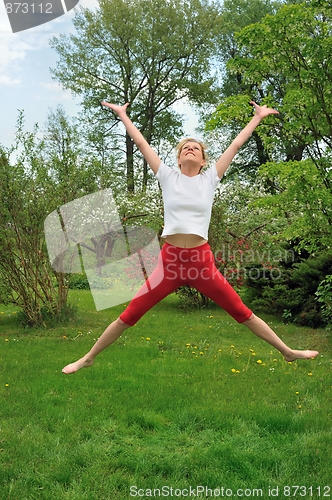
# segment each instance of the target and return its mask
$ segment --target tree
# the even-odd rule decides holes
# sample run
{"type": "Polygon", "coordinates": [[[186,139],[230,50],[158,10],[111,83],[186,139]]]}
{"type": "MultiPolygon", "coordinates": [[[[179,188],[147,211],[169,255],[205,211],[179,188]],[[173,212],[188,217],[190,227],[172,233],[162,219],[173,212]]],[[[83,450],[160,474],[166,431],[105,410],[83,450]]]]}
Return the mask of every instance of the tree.
{"type": "MultiPolygon", "coordinates": [[[[270,207],[272,216],[284,217],[289,224],[283,236],[298,241],[299,246],[311,252],[329,247],[331,241],[332,221],[331,205],[332,199],[331,181],[332,137],[332,110],[331,87],[332,75],[331,62],[332,58],[331,11],[327,2],[322,1],[291,5],[285,5],[273,16],[267,16],[261,22],[246,27],[236,37],[242,52],[229,63],[229,70],[240,74],[243,81],[257,91],[264,89],[265,102],[278,108],[281,114],[281,119],[271,135],[271,124],[267,121],[258,128],[257,133],[269,154],[269,160],[260,171],[262,176],[271,187],[271,196],[262,198],[259,202],[261,206],[270,207]]],[[[225,112],[226,101],[216,112],[210,127],[217,126],[225,112]]],[[[241,121],[241,115],[238,107],[234,112],[241,121]]],[[[243,96],[243,104],[248,96],[243,96]]]]}
{"type": "MultiPolygon", "coordinates": [[[[261,21],[267,14],[273,15],[283,3],[282,1],[266,0],[224,0],[221,13],[223,21],[218,36],[218,49],[216,60],[221,83],[218,98],[218,106],[216,112],[210,107],[204,110],[203,121],[208,124],[205,130],[207,134],[206,140],[213,146],[214,142],[218,142],[218,152],[220,152],[220,143],[226,146],[240,131],[250,118],[251,112],[248,102],[254,100],[261,102],[265,95],[264,89],[255,87],[251,82],[244,81],[241,71],[231,71],[227,69],[234,59],[241,55],[242,49],[237,39],[237,33],[247,26],[261,21]],[[213,117],[211,121],[211,112],[213,117]]],[[[227,174],[228,180],[234,175],[240,175],[251,182],[255,179],[258,167],[269,159],[269,154],[256,130],[250,139],[239,152],[227,174]]]]}
{"type": "MultiPolygon", "coordinates": [[[[135,122],[149,143],[157,149],[181,134],[181,117],[172,110],[172,105],[183,98],[199,103],[213,98],[210,70],[211,57],[214,53],[214,40],[220,24],[219,4],[203,0],[174,0],[168,3],[161,0],[100,0],[100,8],[95,12],[80,8],[73,21],[77,33],[52,39],[51,44],[61,58],[53,71],[54,77],[75,94],[82,96],[83,109],[92,116],[99,127],[105,127],[105,132],[117,137],[118,118],[98,107],[103,99],[119,103],[130,102],[131,119],[135,122]]],[[[114,145],[125,151],[127,190],[129,194],[135,192],[135,176],[134,165],[135,147],[130,137],[126,133],[123,142],[114,145]]],[[[142,184],[144,190],[148,182],[148,169],[144,162],[142,184]]]]}

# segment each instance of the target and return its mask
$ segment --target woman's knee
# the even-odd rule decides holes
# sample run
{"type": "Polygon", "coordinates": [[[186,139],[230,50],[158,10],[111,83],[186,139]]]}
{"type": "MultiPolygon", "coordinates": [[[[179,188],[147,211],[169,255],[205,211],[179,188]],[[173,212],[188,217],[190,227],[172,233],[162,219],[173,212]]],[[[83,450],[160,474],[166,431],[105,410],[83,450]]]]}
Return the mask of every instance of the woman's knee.
{"type": "Polygon", "coordinates": [[[241,323],[244,324],[246,326],[248,326],[254,322],[257,317],[254,313],[250,313],[252,314],[244,321],[241,323]]]}
{"type": "Polygon", "coordinates": [[[124,330],[130,327],[131,325],[128,324],[122,321],[120,317],[118,317],[115,321],[119,327],[123,328],[123,330],[124,330]]]}

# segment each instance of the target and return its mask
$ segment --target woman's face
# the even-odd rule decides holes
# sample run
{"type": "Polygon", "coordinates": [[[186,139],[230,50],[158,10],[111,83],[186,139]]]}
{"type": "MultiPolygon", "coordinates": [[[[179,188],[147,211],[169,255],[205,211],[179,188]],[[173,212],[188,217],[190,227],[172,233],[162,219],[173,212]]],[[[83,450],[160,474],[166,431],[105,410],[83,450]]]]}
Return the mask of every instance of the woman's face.
{"type": "Polygon", "coordinates": [[[185,162],[189,159],[191,164],[192,163],[196,164],[201,167],[205,165],[205,161],[202,148],[199,143],[192,141],[187,141],[182,147],[178,159],[178,163],[180,167],[185,162]]]}

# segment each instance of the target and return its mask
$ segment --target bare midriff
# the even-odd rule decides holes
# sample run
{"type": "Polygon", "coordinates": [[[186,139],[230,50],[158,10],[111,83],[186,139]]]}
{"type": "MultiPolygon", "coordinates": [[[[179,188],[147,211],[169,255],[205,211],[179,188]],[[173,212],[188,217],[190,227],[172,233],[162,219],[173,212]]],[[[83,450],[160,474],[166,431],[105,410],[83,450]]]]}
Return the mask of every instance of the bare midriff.
{"type": "Polygon", "coordinates": [[[198,235],[194,234],[183,234],[179,233],[179,234],[170,235],[166,236],[166,242],[167,242],[172,245],[183,248],[192,248],[203,245],[208,241],[204,239],[204,238],[198,235]]]}

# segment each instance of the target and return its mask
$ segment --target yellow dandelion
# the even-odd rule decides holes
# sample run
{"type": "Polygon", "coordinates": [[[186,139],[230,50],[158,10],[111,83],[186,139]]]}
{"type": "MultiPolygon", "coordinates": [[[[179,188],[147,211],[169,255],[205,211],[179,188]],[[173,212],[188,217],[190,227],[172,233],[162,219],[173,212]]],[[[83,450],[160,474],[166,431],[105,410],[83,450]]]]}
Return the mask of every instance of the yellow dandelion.
{"type": "Polygon", "coordinates": [[[1,310],[0,314],[4,314],[3,310],[2,312],[1,310]]]}
{"type": "Polygon", "coordinates": [[[142,335],[141,340],[145,340],[145,339],[142,335]]]}
{"type": "Polygon", "coordinates": [[[233,345],[229,346],[234,349],[236,347],[233,345]]]}
{"type": "Polygon", "coordinates": [[[181,355],[184,353],[180,352],[180,356],[181,355]]]}
{"type": "Polygon", "coordinates": [[[200,353],[200,355],[204,355],[204,352],[200,351],[199,355],[200,353]]]}
{"type": "Polygon", "coordinates": [[[250,348],[250,352],[254,352],[254,350],[250,348]]]}
{"type": "Polygon", "coordinates": [[[149,336],[148,338],[147,336],[146,341],[150,341],[151,340],[149,336]]]}
{"type": "Polygon", "coordinates": [[[308,376],[312,376],[313,374],[314,373],[310,372],[309,371],[308,376]]]}
{"type": "Polygon", "coordinates": [[[240,373],[240,370],[236,370],[236,373],[240,373]]]}
{"type": "Polygon", "coordinates": [[[209,318],[213,318],[213,315],[210,315],[209,318]]]}
{"type": "Polygon", "coordinates": [[[232,367],[231,372],[236,373],[236,369],[234,367],[233,369],[232,367]]]}
{"type": "Polygon", "coordinates": [[[10,340],[7,338],[6,337],[5,342],[8,342],[10,340]]]}
{"type": "Polygon", "coordinates": [[[194,346],[194,349],[197,349],[197,346],[194,346]]]}
{"type": "Polygon", "coordinates": [[[195,355],[197,353],[194,351],[192,351],[192,354],[195,355]]]}
{"type": "Polygon", "coordinates": [[[9,387],[9,383],[8,385],[6,382],[5,387],[9,387]]]}
{"type": "Polygon", "coordinates": [[[257,362],[257,364],[262,364],[262,360],[258,359],[257,362]]]}
{"type": "Polygon", "coordinates": [[[298,405],[297,408],[300,409],[302,408],[302,405],[298,405]]]}
{"type": "Polygon", "coordinates": [[[189,348],[191,344],[189,342],[188,344],[187,342],[186,347],[189,348]]]}
{"type": "Polygon", "coordinates": [[[252,356],[256,356],[256,353],[254,352],[251,353],[252,356]]]}
{"type": "Polygon", "coordinates": [[[274,357],[273,362],[277,362],[277,359],[275,358],[274,357]]]}
{"type": "Polygon", "coordinates": [[[299,391],[296,391],[295,394],[298,395],[299,395],[299,391]]]}

